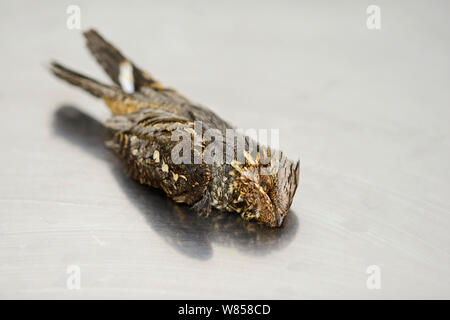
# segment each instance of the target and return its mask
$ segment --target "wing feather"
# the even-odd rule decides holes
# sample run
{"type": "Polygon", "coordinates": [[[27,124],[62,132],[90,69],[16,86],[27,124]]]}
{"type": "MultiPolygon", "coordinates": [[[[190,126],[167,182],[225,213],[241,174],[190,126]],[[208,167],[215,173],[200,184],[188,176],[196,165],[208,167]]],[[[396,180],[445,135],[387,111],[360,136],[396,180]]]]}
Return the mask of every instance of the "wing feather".
{"type": "Polygon", "coordinates": [[[157,188],[161,188],[169,197],[176,201],[192,205],[201,200],[207,191],[210,179],[210,172],[209,167],[202,159],[200,164],[193,164],[193,158],[202,153],[202,148],[194,148],[195,134],[193,124],[190,120],[167,112],[155,110],[147,110],[126,115],[114,116],[106,122],[106,126],[113,131],[113,137],[107,144],[124,160],[126,169],[130,176],[141,183],[157,188]],[[189,155],[190,163],[179,163],[173,160],[172,150],[180,143],[180,139],[173,139],[174,135],[182,137],[189,143],[189,155]]]}

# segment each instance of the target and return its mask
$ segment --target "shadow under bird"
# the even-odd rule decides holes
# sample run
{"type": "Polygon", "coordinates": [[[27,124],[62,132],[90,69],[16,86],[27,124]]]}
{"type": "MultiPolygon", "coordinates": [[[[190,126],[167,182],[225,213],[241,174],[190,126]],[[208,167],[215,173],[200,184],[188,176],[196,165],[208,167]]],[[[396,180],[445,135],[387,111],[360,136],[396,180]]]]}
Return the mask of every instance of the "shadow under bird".
{"type": "Polygon", "coordinates": [[[104,124],[112,132],[111,139],[105,143],[123,159],[126,170],[132,178],[146,185],[161,189],[174,201],[192,206],[199,213],[208,215],[213,207],[220,210],[240,213],[244,220],[254,220],[271,227],[279,227],[288,213],[299,182],[299,162],[295,163],[287,159],[283,153],[256,144],[257,153],[253,157],[246,149],[254,141],[244,136],[246,147],[242,150],[234,143],[230,144],[225,139],[221,141],[223,150],[232,149],[235,158],[225,163],[206,161],[205,154],[211,141],[205,141],[201,138],[207,130],[214,129],[224,135],[233,127],[210,110],[189,100],[175,90],[165,87],[122,55],[122,53],[98,34],[94,29],[84,33],[90,51],[115,84],[107,85],[69,69],[55,62],[51,63],[51,71],[58,77],[87,91],[91,94],[102,99],[114,115],[104,124]],[[181,133],[192,141],[188,159],[195,161],[173,161],[173,150],[178,147],[180,142],[172,137],[181,133]],[[200,133],[196,127],[195,123],[201,123],[200,133]]]}

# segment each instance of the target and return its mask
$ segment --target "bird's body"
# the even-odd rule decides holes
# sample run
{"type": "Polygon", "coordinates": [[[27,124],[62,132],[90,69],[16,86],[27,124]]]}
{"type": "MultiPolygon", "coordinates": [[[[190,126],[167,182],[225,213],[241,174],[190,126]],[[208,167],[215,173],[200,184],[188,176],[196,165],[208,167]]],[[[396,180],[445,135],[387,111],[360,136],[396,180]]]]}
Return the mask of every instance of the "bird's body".
{"type": "MultiPolygon", "coordinates": [[[[143,184],[162,189],[174,201],[191,205],[200,212],[209,213],[212,207],[222,210],[239,213],[247,220],[254,219],[271,227],[280,226],[290,207],[299,179],[299,163],[290,162],[283,154],[274,152],[267,148],[258,146],[258,155],[252,158],[246,151],[244,163],[236,161],[240,152],[235,145],[229,146],[223,140],[223,150],[232,151],[235,155],[232,161],[222,163],[206,161],[205,153],[212,141],[204,141],[203,136],[209,130],[215,130],[224,136],[233,127],[209,109],[193,103],[173,89],[166,88],[123,56],[118,50],[105,40],[94,29],[84,33],[87,40],[87,46],[96,59],[116,85],[106,85],[54,63],[51,68],[54,74],[72,84],[80,87],[104,101],[115,116],[106,121],[106,127],[112,130],[113,136],[106,144],[123,159],[127,171],[132,178],[143,184]],[[180,145],[174,136],[189,138],[189,161],[174,161],[174,150],[180,145]],[[263,152],[265,156],[276,156],[279,164],[277,172],[263,174],[262,169],[267,167],[267,163],[262,161],[260,156],[263,152]],[[200,131],[196,127],[197,122],[201,124],[200,131]]],[[[250,139],[245,137],[246,146],[250,139]]]]}

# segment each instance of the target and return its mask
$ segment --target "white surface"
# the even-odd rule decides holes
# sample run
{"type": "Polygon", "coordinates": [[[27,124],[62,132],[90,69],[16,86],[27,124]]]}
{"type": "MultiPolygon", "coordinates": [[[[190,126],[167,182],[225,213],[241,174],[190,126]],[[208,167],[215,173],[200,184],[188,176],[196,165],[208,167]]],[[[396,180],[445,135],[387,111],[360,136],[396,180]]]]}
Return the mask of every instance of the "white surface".
{"type": "Polygon", "coordinates": [[[301,183],[285,228],[275,232],[236,222],[199,219],[177,211],[159,194],[141,187],[127,178],[113,155],[102,146],[98,125],[88,115],[102,122],[110,115],[99,101],[53,78],[44,67],[52,58],[105,81],[106,77],[85,49],[81,32],[66,29],[66,7],[73,2],[2,1],[0,11],[1,36],[0,125],[2,135],[0,165],[0,298],[450,298],[449,264],[450,228],[450,140],[449,136],[450,102],[450,22],[448,1],[376,1],[382,13],[382,30],[370,32],[366,27],[366,9],[373,1],[330,1],[319,4],[245,2],[180,1],[171,3],[125,2],[76,1],[81,8],[82,29],[94,26],[140,65],[169,85],[209,107],[240,127],[281,128],[281,147],[292,159],[301,158],[301,183]],[[367,290],[367,266],[376,264],[381,268],[382,290],[367,290]],[[67,266],[78,265],[81,269],[81,290],[67,290],[67,266]]]}

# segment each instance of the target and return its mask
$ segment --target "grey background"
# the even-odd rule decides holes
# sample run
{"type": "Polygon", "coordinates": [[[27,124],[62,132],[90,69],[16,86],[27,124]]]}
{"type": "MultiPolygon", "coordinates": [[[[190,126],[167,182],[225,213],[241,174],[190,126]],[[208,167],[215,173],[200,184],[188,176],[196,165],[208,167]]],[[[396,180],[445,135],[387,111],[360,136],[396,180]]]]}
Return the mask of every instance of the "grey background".
{"type": "Polygon", "coordinates": [[[0,298],[449,298],[450,156],[449,126],[450,112],[450,22],[448,1],[272,1],[227,1],[123,2],[101,1],[2,1],[0,9],[1,54],[0,101],[1,105],[0,210],[0,298]],[[241,128],[280,128],[281,148],[293,159],[301,158],[301,183],[284,228],[275,231],[242,222],[231,215],[215,215],[208,219],[198,218],[166,201],[160,193],[144,188],[127,178],[116,158],[103,147],[101,124],[110,114],[102,103],[52,77],[44,68],[52,58],[104,81],[106,77],[85,49],[81,31],[66,29],[67,5],[80,5],[82,29],[95,27],[137,63],[166,84],[209,107],[241,128]],[[372,3],[381,6],[382,30],[372,32],[366,28],[366,7],[372,3]],[[71,264],[81,267],[81,290],[68,290],[66,270],[71,264]],[[382,290],[367,290],[367,266],[380,266],[382,290]]]}

